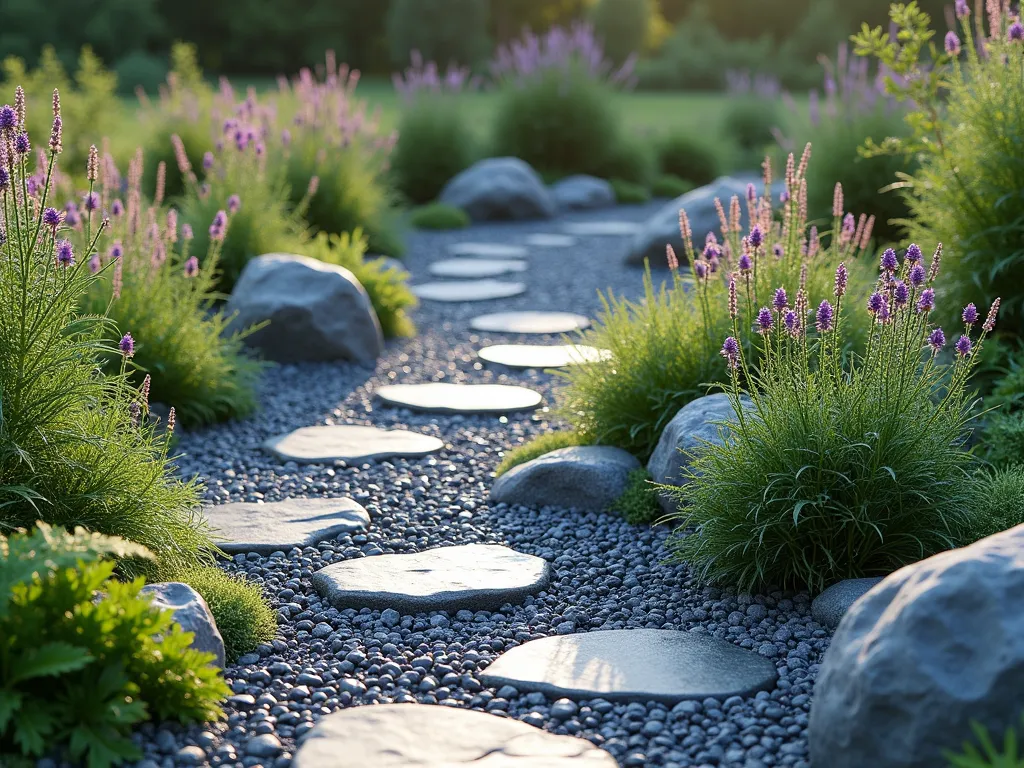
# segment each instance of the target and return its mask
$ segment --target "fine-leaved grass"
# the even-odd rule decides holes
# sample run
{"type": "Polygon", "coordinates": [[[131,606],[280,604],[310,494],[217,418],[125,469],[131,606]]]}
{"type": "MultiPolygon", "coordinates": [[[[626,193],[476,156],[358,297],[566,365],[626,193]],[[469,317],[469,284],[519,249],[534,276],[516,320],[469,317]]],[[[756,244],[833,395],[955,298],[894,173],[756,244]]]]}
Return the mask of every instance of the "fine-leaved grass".
{"type": "Polygon", "coordinates": [[[623,494],[612,504],[608,510],[622,515],[627,522],[637,525],[649,525],[655,523],[664,513],[658,501],[655,487],[651,482],[651,476],[645,469],[640,468],[633,471],[630,475],[627,487],[623,494]]]}
{"type": "Polygon", "coordinates": [[[505,454],[502,461],[495,471],[496,476],[501,476],[513,468],[557,449],[588,444],[579,434],[573,431],[558,431],[541,435],[528,442],[514,448],[505,454]]]}

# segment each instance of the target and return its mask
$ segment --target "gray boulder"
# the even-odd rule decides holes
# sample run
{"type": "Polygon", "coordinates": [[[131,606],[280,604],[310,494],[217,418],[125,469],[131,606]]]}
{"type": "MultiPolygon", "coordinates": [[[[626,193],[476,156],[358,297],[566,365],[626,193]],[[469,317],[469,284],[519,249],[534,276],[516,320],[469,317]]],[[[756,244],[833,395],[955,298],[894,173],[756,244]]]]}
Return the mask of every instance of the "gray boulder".
{"type": "Polygon", "coordinates": [[[898,570],[854,604],[841,622],[822,663],[816,683],[809,725],[809,743],[812,766],[833,768],[932,768],[946,763],[941,754],[973,739],[971,720],[981,723],[999,743],[1007,727],[1020,725],[1024,686],[1024,529],[1024,524],[957,550],[943,553],[898,570]]]}
{"type": "MultiPolygon", "coordinates": [[[[744,196],[749,183],[758,183],[756,176],[738,176],[732,177],[721,177],[710,184],[690,191],[666,204],[646,222],[631,242],[627,258],[629,264],[642,265],[645,259],[649,260],[652,267],[666,267],[666,245],[671,244],[681,259],[683,259],[683,244],[679,226],[679,211],[685,210],[690,221],[695,248],[702,249],[707,232],[714,232],[720,237],[720,220],[713,202],[718,197],[728,213],[731,198],[735,195],[744,196]]],[[[744,222],[746,218],[746,203],[742,207],[744,222]]]]}
{"type": "Polygon", "coordinates": [[[830,629],[836,628],[843,617],[854,603],[882,580],[880,577],[846,579],[831,585],[820,593],[813,601],[811,606],[813,619],[822,625],[830,629]]]}
{"type": "Polygon", "coordinates": [[[616,202],[614,190],[608,181],[587,175],[574,175],[556,182],[551,188],[551,193],[560,209],[565,210],[584,210],[614,206],[616,202]]]}
{"type": "Polygon", "coordinates": [[[197,650],[214,654],[216,667],[223,668],[225,663],[225,652],[224,643],[212,614],[204,598],[190,586],[183,583],[173,582],[161,582],[145,585],[139,594],[149,596],[153,605],[162,609],[173,611],[175,621],[185,632],[192,632],[194,636],[191,647],[197,650]]]}
{"type": "Polygon", "coordinates": [[[270,253],[253,259],[245,267],[229,299],[226,312],[235,315],[231,323],[231,330],[239,330],[269,321],[267,325],[244,338],[248,345],[260,349],[267,358],[279,362],[350,360],[363,364],[372,364],[382,352],[384,345],[381,327],[366,291],[348,269],[302,256],[270,253]]]}
{"type": "Polygon", "coordinates": [[[626,489],[630,473],[642,466],[637,459],[623,449],[607,446],[579,446],[559,449],[515,467],[497,479],[492,487],[490,496],[493,502],[534,506],[551,506],[601,511],[611,505],[626,489]]]}
{"type": "Polygon", "coordinates": [[[524,161],[510,156],[481,160],[460,173],[446,184],[440,195],[440,202],[464,209],[473,221],[516,220],[550,218],[556,215],[557,207],[551,194],[537,173],[524,161]]]}
{"type": "MultiPolygon", "coordinates": [[[[716,422],[732,421],[735,416],[729,397],[724,393],[717,393],[693,400],[682,408],[665,428],[655,450],[647,464],[647,469],[656,484],[684,486],[683,470],[691,464],[696,449],[700,448],[703,442],[720,442],[719,427],[716,422]]],[[[676,503],[665,495],[659,494],[659,503],[667,513],[675,510],[676,503]]],[[[744,406],[748,408],[753,406],[747,398],[743,398],[744,406]]]]}

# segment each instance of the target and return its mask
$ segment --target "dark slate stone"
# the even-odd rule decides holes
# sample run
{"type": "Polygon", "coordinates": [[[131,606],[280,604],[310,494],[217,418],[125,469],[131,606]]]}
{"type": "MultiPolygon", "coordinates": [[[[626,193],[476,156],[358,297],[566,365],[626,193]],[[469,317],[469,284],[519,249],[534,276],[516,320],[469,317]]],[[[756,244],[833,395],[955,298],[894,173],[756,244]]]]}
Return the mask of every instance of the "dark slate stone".
{"type": "Polygon", "coordinates": [[[498,157],[481,160],[460,173],[446,184],[439,196],[440,202],[462,208],[474,221],[519,220],[553,217],[557,211],[555,201],[539,176],[528,164],[518,158],[508,157],[498,157]]]}
{"type": "Polygon", "coordinates": [[[174,621],[181,626],[184,631],[193,633],[194,637],[190,647],[197,650],[213,654],[215,658],[213,664],[222,669],[225,664],[225,652],[224,643],[213,616],[204,598],[189,585],[177,582],[159,582],[145,585],[139,594],[149,597],[154,606],[173,612],[174,621]]]}
{"type": "Polygon", "coordinates": [[[439,548],[406,554],[387,554],[345,561],[328,565],[313,575],[312,584],[319,594],[339,609],[349,608],[394,609],[404,614],[443,610],[451,612],[463,609],[494,610],[506,603],[519,603],[527,596],[545,588],[550,579],[550,566],[545,560],[497,545],[472,544],[439,548]]]}
{"type": "Polygon", "coordinates": [[[361,425],[324,425],[300,428],[289,433],[268,439],[263,447],[285,461],[295,461],[301,463],[331,463],[338,461],[356,464],[371,460],[394,458],[419,458],[441,450],[445,446],[442,441],[434,437],[404,430],[387,430],[361,425]]]}
{"type": "Polygon", "coordinates": [[[385,385],[378,388],[376,394],[385,404],[421,412],[475,414],[500,414],[532,410],[541,405],[542,397],[538,392],[520,386],[484,384],[454,384],[434,382],[433,383],[400,385],[385,385]]]}
{"type": "Polygon", "coordinates": [[[328,499],[297,499],[268,503],[230,503],[205,507],[204,512],[216,536],[225,540],[217,543],[224,552],[230,554],[254,552],[265,554],[310,546],[346,533],[353,533],[364,530],[370,525],[370,519],[366,510],[353,500],[345,498],[328,499]]]}
{"type": "Polygon", "coordinates": [[[502,654],[481,674],[481,682],[492,687],[511,685],[521,692],[538,691],[555,698],[563,696],[575,699],[602,698],[611,701],[658,701],[671,704],[685,699],[724,698],[748,695],[773,688],[777,677],[776,665],[769,660],[726,641],[701,633],[646,629],[601,631],[548,637],[530,641],[502,654]]]}
{"type": "Polygon", "coordinates": [[[880,577],[843,580],[830,586],[820,593],[812,602],[812,617],[820,624],[830,629],[835,629],[851,606],[861,597],[882,580],[880,577]]]}

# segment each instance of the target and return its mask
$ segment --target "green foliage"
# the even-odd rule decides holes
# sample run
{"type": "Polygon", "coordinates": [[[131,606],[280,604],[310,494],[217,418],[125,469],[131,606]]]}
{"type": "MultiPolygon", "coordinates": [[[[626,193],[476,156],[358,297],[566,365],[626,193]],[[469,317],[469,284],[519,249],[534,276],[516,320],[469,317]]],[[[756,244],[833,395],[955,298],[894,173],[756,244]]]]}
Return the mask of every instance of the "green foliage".
{"type": "Polygon", "coordinates": [[[982,447],[981,454],[985,460],[997,467],[1007,467],[1024,461],[1024,409],[1012,412],[994,411],[988,415],[982,435],[982,447]]]}
{"type": "Polygon", "coordinates": [[[610,182],[614,192],[617,204],[642,204],[650,201],[651,197],[651,192],[644,186],[620,179],[613,178],[610,182]]]}
{"type": "Polygon", "coordinates": [[[242,655],[253,651],[262,643],[270,642],[276,636],[277,624],[275,614],[265,598],[259,586],[248,581],[244,577],[232,575],[215,566],[203,566],[174,572],[165,576],[169,580],[182,582],[190,586],[200,594],[209,606],[225,645],[225,656],[228,663],[233,663],[242,655]]]}
{"type": "Polygon", "coordinates": [[[980,750],[972,743],[964,743],[962,754],[956,754],[947,750],[944,756],[949,762],[949,768],[1024,768],[1024,754],[1020,749],[1020,742],[1016,730],[1012,727],[1007,729],[1001,750],[993,743],[986,728],[979,723],[972,721],[971,726],[978,744],[981,746],[980,750]]]}
{"type": "Polygon", "coordinates": [[[466,122],[455,97],[441,94],[423,94],[403,109],[398,128],[398,141],[391,157],[391,174],[397,189],[408,201],[417,204],[427,203],[435,199],[448,181],[473,163],[478,154],[476,138],[466,122]]]}
{"type": "Polygon", "coordinates": [[[717,144],[688,132],[676,131],[661,138],[657,145],[658,163],[661,173],[670,174],[690,182],[695,186],[702,186],[710,183],[720,176],[722,167],[721,153],[717,144]]]}
{"type": "Polygon", "coordinates": [[[646,0],[598,0],[591,13],[595,33],[602,42],[606,54],[617,65],[621,65],[631,56],[637,55],[644,49],[652,19],[651,4],[646,0]]]}
{"type": "Polygon", "coordinates": [[[86,761],[91,768],[106,768],[142,756],[129,737],[130,727],[145,720],[207,721],[220,717],[219,702],[231,693],[211,662],[214,656],[189,648],[193,636],[173,622],[172,612],[155,609],[147,597],[138,595],[144,580],[122,583],[110,578],[115,566],[101,557],[146,558],[147,550],[126,541],[90,534],[78,527],[73,534],[39,523],[37,530],[0,539],[0,749],[0,753],[40,758],[58,744],[73,762],[86,761]]]}
{"type": "MultiPolygon", "coordinates": [[[[145,400],[131,385],[123,365],[103,377],[95,374],[102,361],[118,352],[106,341],[111,335],[107,318],[76,314],[98,277],[87,266],[92,248],[77,251],[74,265],[55,264],[55,241],[68,236],[68,227],[42,227],[43,205],[30,208],[7,192],[0,195],[5,212],[6,242],[0,246],[0,530],[31,527],[39,518],[54,526],[80,526],[143,544],[166,564],[192,564],[210,559],[213,547],[198,513],[199,497],[195,481],[183,482],[174,476],[165,437],[158,437],[151,426],[138,424],[145,400]]],[[[16,164],[11,187],[21,189],[28,164],[16,164]]],[[[84,241],[91,242],[98,214],[84,219],[84,241]]],[[[41,194],[48,194],[51,178],[44,167],[45,183],[39,186],[41,194]]]]}
{"type": "Polygon", "coordinates": [[[136,51],[118,60],[114,68],[117,78],[119,89],[122,93],[135,93],[136,89],[140,88],[148,94],[156,94],[161,84],[165,83],[168,72],[168,67],[164,58],[140,51],[136,51]]]}
{"type": "Polygon", "coordinates": [[[651,187],[651,193],[654,197],[675,198],[692,191],[695,187],[692,183],[672,174],[664,174],[655,178],[651,187]]]}
{"type": "Polygon", "coordinates": [[[468,215],[463,209],[441,203],[432,203],[415,209],[411,212],[410,219],[412,226],[418,229],[441,230],[463,229],[469,226],[471,221],[468,215]]]}
{"type": "Polygon", "coordinates": [[[655,173],[656,160],[650,147],[641,137],[623,136],[611,148],[607,155],[594,165],[592,173],[600,178],[617,179],[646,187],[651,181],[655,173]]]}
{"type": "Polygon", "coordinates": [[[417,304],[417,299],[408,287],[409,274],[384,258],[365,259],[366,242],[358,230],[353,235],[328,235],[322,232],[301,247],[299,252],[327,263],[339,265],[349,270],[366,290],[377,315],[386,338],[410,337],[415,335],[415,326],[406,311],[417,304]]]}
{"type": "Polygon", "coordinates": [[[629,524],[640,525],[648,525],[653,524],[664,514],[658,501],[655,488],[652,484],[650,475],[644,468],[634,470],[630,475],[629,483],[623,495],[613,503],[609,510],[621,514],[629,524]]]}
{"type": "Polygon", "coordinates": [[[990,302],[1001,295],[1004,315],[1003,327],[1021,336],[1024,325],[1024,146],[1020,132],[1024,121],[1024,48],[1007,40],[1007,27],[1011,20],[997,13],[998,27],[989,31],[985,58],[980,58],[975,47],[974,25],[983,30],[985,18],[971,16],[960,22],[959,34],[966,52],[961,61],[935,48],[929,16],[913,4],[892,6],[891,17],[900,30],[898,40],[890,41],[887,30],[864,28],[856,40],[858,53],[874,56],[894,73],[887,83],[889,93],[911,105],[906,118],[911,134],[910,139],[869,147],[876,151],[891,151],[920,156],[921,164],[906,198],[913,216],[910,237],[942,241],[950,257],[944,262],[948,319],[953,320],[955,308],[970,300],[990,302]]]}
{"type": "Polygon", "coordinates": [[[1024,463],[1024,454],[1017,453],[1017,463],[1013,464],[1007,463],[1004,468],[982,470],[975,474],[970,506],[970,521],[966,532],[963,536],[965,545],[1024,523],[1024,463]]]}
{"type": "Polygon", "coordinates": [[[779,127],[781,118],[776,101],[754,97],[745,97],[732,100],[726,110],[723,117],[722,132],[747,156],[762,154],[764,149],[774,141],[773,130],[779,127]]]}
{"type": "Polygon", "coordinates": [[[496,476],[501,476],[515,467],[558,449],[563,448],[590,444],[585,438],[573,431],[559,431],[540,435],[529,442],[519,446],[506,453],[502,461],[495,471],[496,476]]]}
{"type": "Polygon", "coordinates": [[[445,63],[452,62],[464,65],[477,65],[487,56],[490,46],[487,36],[489,4],[486,0],[391,0],[387,23],[387,37],[390,43],[392,62],[399,67],[408,63],[411,51],[418,50],[426,60],[445,63]]]}

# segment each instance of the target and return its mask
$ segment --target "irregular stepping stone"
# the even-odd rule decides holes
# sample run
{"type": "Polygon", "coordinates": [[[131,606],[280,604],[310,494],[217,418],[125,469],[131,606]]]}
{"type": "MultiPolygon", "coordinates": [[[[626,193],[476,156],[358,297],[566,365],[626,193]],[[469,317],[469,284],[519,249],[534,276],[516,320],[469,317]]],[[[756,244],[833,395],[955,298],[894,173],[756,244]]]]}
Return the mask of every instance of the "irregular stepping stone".
{"type": "Polygon", "coordinates": [[[427,283],[411,286],[412,292],[418,297],[425,300],[454,303],[492,300],[517,296],[526,292],[526,283],[483,279],[479,280],[467,280],[427,283]]]}
{"type": "Polygon", "coordinates": [[[764,657],[707,634],[665,630],[639,629],[601,631],[548,637],[527,642],[499,656],[479,678],[487,686],[511,685],[521,692],[540,691],[549,696],[580,699],[601,698],[614,701],[659,701],[671,704],[682,700],[714,697],[722,700],[734,695],[747,696],[773,687],[777,677],[776,665],[764,657]]]}
{"type": "Polygon", "coordinates": [[[271,438],[263,444],[266,449],[285,461],[295,461],[301,463],[331,463],[338,461],[356,464],[375,459],[396,458],[420,458],[441,450],[445,444],[438,438],[404,430],[386,430],[368,426],[352,425],[306,426],[289,433],[271,438]]]}
{"type": "Polygon", "coordinates": [[[820,593],[812,602],[812,617],[820,624],[830,629],[835,629],[843,617],[854,603],[883,579],[880,577],[869,578],[847,579],[833,584],[820,593]]]}
{"type": "Polygon", "coordinates": [[[522,272],[526,270],[527,262],[517,259],[494,259],[454,258],[437,261],[430,265],[429,272],[434,276],[446,278],[458,278],[473,279],[499,276],[504,274],[522,272]]]}
{"type": "Polygon", "coordinates": [[[618,764],[609,753],[580,738],[552,734],[516,720],[468,709],[422,704],[385,704],[350,708],[322,717],[301,743],[292,763],[293,768],[454,768],[616,768],[618,764]]]}
{"type": "Polygon", "coordinates": [[[531,410],[539,406],[542,401],[541,393],[522,387],[506,385],[476,384],[425,383],[404,385],[386,385],[378,388],[377,395],[384,403],[397,407],[403,407],[422,412],[471,414],[500,414],[531,410]]]}
{"type": "Polygon", "coordinates": [[[459,256],[492,259],[519,259],[528,256],[528,249],[522,246],[497,243],[466,242],[452,245],[447,249],[452,256],[459,256]]]}
{"type": "Polygon", "coordinates": [[[627,488],[631,472],[642,467],[634,456],[619,448],[608,446],[574,446],[555,450],[515,467],[496,479],[490,494],[491,500],[498,503],[519,504],[530,506],[551,506],[601,511],[609,507],[627,488]]]}
{"type": "Polygon", "coordinates": [[[571,235],[584,236],[631,236],[636,234],[640,229],[642,225],[634,222],[610,220],[603,221],[576,222],[564,224],[564,230],[571,235]]]}
{"type": "Polygon", "coordinates": [[[312,584],[319,594],[339,609],[352,608],[393,609],[405,614],[443,610],[451,612],[463,609],[478,610],[494,610],[506,603],[516,603],[547,586],[550,578],[550,566],[544,559],[516,552],[503,546],[472,544],[438,548],[410,554],[387,554],[345,561],[328,565],[313,575],[312,584]]]}
{"type": "Polygon", "coordinates": [[[503,333],[536,334],[559,334],[587,328],[590,324],[589,319],[579,315],[562,312],[520,311],[484,315],[471,319],[470,328],[486,332],[503,333]]]}
{"type": "Polygon", "coordinates": [[[141,589],[140,594],[148,597],[155,607],[172,611],[174,621],[181,626],[184,631],[193,633],[193,640],[189,646],[197,650],[213,654],[215,658],[213,662],[219,669],[225,666],[225,646],[212,613],[203,597],[189,585],[177,582],[161,582],[146,585],[141,589]]]}
{"type": "Polygon", "coordinates": [[[510,345],[496,345],[485,347],[479,350],[478,355],[483,361],[516,369],[537,369],[560,368],[583,363],[597,362],[608,359],[612,352],[585,345],[556,345],[552,346],[538,345],[512,344],[510,345]]]}
{"type": "Polygon", "coordinates": [[[353,533],[366,529],[370,523],[369,515],[363,507],[350,498],[329,499],[294,499],[270,503],[230,503],[204,507],[204,513],[217,536],[226,540],[218,544],[225,553],[232,554],[254,552],[265,554],[310,546],[345,533],[353,533]]]}
{"type": "Polygon", "coordinates": [[[529,246],[547,248],[562,248],[575,246],[577,239],[569,235],[548,233],[538,233],[527,236],[524,242],[529,246]]]}

